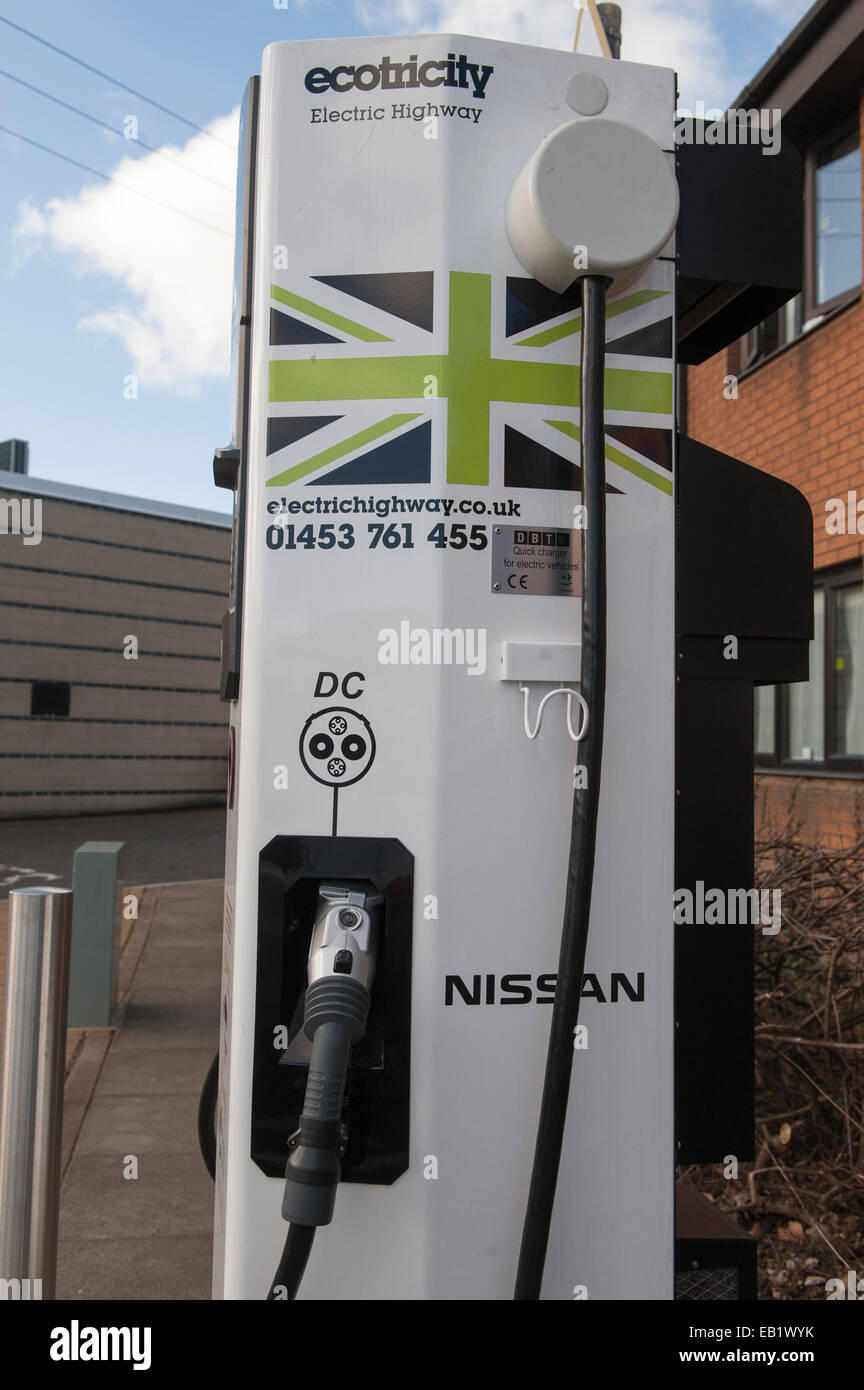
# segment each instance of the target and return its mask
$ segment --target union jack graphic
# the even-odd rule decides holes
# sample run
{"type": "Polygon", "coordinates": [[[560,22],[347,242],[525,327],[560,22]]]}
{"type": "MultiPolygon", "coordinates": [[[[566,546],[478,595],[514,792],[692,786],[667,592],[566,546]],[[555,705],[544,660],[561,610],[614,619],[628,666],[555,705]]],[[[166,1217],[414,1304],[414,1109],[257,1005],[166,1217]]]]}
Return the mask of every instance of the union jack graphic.
{"type": "MultiPolygon", "coordinates": [[[[530,279],[460,271],[314,276],[297,285],[271,285],[268,452],[276,468],[268,486],[302,483],[308,486],[430,483],[436,459],[442,459],[447,484],[578,490],[580,289],[578,285],[558,296],[530,279]]],[[[606,384],[607,456],[622,484],[626,474],[671,495],[673,380],[672,301],[667,266],[657,261],[635,289],[608,303],[606,384]]]]}

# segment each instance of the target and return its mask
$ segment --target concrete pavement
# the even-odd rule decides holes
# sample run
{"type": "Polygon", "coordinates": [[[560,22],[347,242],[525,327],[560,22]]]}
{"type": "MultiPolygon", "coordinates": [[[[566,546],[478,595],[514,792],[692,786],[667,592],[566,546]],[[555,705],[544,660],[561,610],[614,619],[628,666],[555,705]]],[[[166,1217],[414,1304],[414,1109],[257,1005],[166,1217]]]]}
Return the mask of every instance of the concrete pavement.
{"type": "Polygon", "coordinates": [[[147,886],[142,892],[138,920],[121,958],[121,1012],[116,1029],[85,1033],[67,1081],[64,1117],[64,1177],[61,1200],[57,1295],[59,1299],[209,1299],[214,1187],[200,1155],[197,1134],[197,1112],[200,1089],[218,1046],[222,907],[222,880],[147,886]]]}

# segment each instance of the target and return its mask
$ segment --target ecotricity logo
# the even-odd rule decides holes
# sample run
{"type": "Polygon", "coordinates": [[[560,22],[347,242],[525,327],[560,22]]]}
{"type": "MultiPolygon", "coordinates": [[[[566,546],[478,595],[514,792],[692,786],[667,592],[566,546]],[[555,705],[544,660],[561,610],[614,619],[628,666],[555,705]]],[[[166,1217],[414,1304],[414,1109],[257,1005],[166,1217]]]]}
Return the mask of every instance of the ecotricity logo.
{"type": "Polygon", "coordinates": [[[418,55],[413,54],[404,62],[395,62],[385,55],[378,64],[364,64],[357,66],[315,67],[306,72],[305,85],[309,93],[320,94],[328,91],[346,93],[356,89],[363,92],[443,87],[470,89],[474,98],[485,99],[485,89],[494,71],[493,66],[471,62],[465,54],[448,53],[445,58],[419,62],[418,55]]]}

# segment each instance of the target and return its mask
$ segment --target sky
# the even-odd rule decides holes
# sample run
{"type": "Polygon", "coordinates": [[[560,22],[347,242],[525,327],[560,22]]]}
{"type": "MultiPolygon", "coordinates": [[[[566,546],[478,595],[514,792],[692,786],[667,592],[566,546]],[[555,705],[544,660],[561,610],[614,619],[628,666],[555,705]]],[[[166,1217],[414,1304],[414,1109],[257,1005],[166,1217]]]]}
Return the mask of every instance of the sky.
{"type": "MultiPolygon", "coordinates": [[[[576,19],[575,0],[175,0],[0,0],[0,437],[29,440],[31,475],[61,482],[213,510],[228,510],[231,496],[212,485],[212,454],[230,435],[229,346],[238,104],[268,42],[355,35],[445,31],[571,49],[576,19]],[[97,75],[10,26],[18,25],[96,69],[97,75]]],[[[810,6],[798,0],[623,0],[622,58],[677,68],[682,107],[727,107],[810,6]]],[[[597,52],[588,18],[582,24],[581,50],[597,52]]]]}

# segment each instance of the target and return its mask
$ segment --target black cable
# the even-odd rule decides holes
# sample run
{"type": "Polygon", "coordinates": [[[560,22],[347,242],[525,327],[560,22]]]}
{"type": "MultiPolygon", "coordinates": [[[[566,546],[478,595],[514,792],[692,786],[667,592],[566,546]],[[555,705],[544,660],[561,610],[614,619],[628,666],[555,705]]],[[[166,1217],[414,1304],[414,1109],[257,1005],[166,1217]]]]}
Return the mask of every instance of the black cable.
{"type": "Polygon", "coordinates": [[[574,792],[565,910],[539,1122],[514,1295],[515,1301],[539,1300],[564,1134],[572,1063],[574,1031],[577,1025],[589,925],[601,774],[605,691],[606,619],[604,388],[606,279],[587,275],[582,282],[581,416],[582,498],[586,520],[581,532],[582,560],[582,613],[581,692],[588,705],[588,730],[580,749],[587,784],[574,792]]]}
{"type": "Polygon", "coordinates": [[[89,166],[7,127],[0,125],[0,132],[14,137],[27,144],[99,178],[108,183],[113,184],[135,195],[213,231],[224,237],[233,237],[232,233],[227,232],[172,205],[139,190],[115,178],[89,166]]]}
{"type": "Polygon", "coordinates": [[[279,1264],[267,1297],[267,1301],[285,1301],[277,1298],[276,1290],[282,1288],[286,1290],[288,1301],[294,1301],[305,1270],[317,1227],[290,1223],[279,1264]]]}
{"type": "MultiPolygon", "coordinates": [[[[114,126],[7,71],[0,69],[0,76],[17,84],[47,100],[116,135],[121,134],[114,126]]],[[[168,161],[187,172],[207,181],[217,187],[233,194],[234,190],[230,186],[219,181],[204,173],[194,169],[162,150],[148,144],[136,136],[132,138],[123,137],[127,144],[135,145],[144,150],[168,161]]]]}
{"type": "Polygon", "coordinates": [[[62,48],[48,41],[0,14],[0,22],[30,38],[41,45],[66,58],[81,67],[118,87],[191,128],[230,148],[227,142],[185,117],[134,89],[115,78],[73,55],[62,48]]]}

